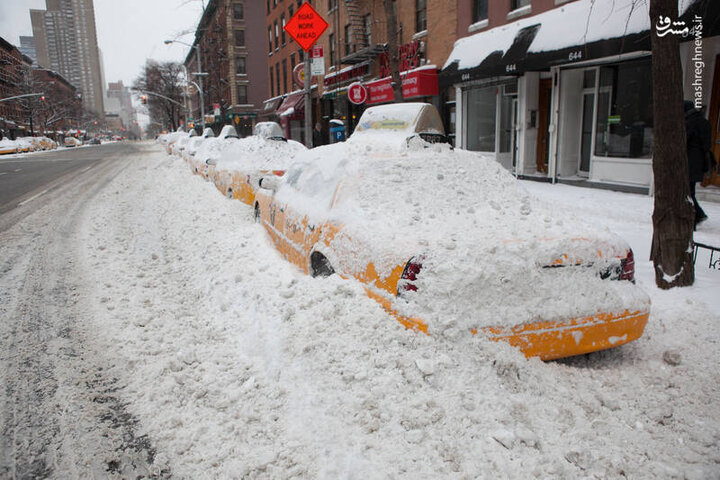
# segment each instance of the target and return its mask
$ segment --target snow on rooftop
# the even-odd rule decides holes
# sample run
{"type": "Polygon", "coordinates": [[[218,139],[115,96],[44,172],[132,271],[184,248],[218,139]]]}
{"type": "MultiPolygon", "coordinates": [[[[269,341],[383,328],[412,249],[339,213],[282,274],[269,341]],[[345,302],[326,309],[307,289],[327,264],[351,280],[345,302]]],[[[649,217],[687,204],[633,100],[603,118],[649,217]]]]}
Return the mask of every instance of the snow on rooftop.
{"type": "MultiPolygon", "coordinates": [[[[452,63],[458,61],[458,69],[467,69],[479,66],[486,57],[497,50],[505,54],[512,45],[518,30],[540,23],[541,25],[527,52],[533,53],[556,50],[569,47],[646,31],[650,30],[649,7],[648,2],[633,0],[578,0],[544,13],[504,25],[457,40],[454,47],[442,69],[448,68],[452,63]]],[[[695,0],[679,0],[679,14],[684,13],[695,0]]]]}

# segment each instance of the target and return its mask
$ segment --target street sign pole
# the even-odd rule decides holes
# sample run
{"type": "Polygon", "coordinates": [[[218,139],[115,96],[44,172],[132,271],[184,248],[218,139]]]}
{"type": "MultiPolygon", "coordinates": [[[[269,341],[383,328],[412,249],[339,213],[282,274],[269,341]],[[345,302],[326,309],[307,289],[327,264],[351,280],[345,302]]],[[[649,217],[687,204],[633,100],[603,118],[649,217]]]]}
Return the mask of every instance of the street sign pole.
{"type": "Polygon", "coordinates": [[[310,3],[305,2],[300,6],[295,14],[284,27],[284,30],[302,47],[305,52],[304,65],[304,102],[305,128],[306,146],[313,147],[312,134],[311,85],[311,79],[312,75],[311,62],[309,51],[329,25],[314,9],[310,3]]]}
{"type": "Polygon", "coordinates": [[[305,131],[306,145],[310,148],[314,147],[312,135],[312,123],[311,100],[311,61],[309,56],[306,52],[305,56],[304,91],[304,117],[305,125],[304,129],[305,131]]]}

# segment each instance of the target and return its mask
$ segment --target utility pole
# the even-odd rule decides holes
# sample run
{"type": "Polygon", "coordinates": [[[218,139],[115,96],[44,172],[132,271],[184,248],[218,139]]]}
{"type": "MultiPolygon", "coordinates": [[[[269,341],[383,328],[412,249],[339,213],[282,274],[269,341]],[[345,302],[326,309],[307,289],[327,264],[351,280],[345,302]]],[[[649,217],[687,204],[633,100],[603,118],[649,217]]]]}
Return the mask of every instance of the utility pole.
{"type": "Polygon", "coordinates": [[[204,97],[203,78],[203,74],[201,64],[200,51],[199,44],[196,44],[194,47],[196,51],[196,57],[198,69],[199,84],[200,90],[200,103],[202,122],[201,122],[203,131],[205,128],[205,120],[204,97]]]}
{"type": "Polygon", "coordinates": [[[306,144],[309,148],[313,148],[312,127],[311,96],[311,64],[309,52],[305,52],[304,69],[304,96],[305,124],[304,128],[305,132],[306,144]]]}

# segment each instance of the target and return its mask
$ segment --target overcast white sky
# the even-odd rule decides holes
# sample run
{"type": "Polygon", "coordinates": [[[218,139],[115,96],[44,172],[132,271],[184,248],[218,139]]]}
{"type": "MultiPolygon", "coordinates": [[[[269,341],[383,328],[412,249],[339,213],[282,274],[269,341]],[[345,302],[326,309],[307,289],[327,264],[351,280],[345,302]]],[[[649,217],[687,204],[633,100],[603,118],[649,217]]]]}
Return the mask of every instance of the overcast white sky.
{"type": "MultiPolygon", "coordinates": [[[[166,39],[178,39],[191,44],[195,33],[180,35],[187,31],[194,31],[202,11],[201,0],[94,0],[98,43],[103,55],[106,82],[122,80],[125,85],[131,85],[147,59],[183,61],[189,48],[181,45],[166,45],[162,42],[166,39]]],[[[0,36],[12,44],[19,45],[19,35],[32,36],[32,31],[29,13],[29,9],[45,9],[45,0],[0,0],[0,36]]]]}

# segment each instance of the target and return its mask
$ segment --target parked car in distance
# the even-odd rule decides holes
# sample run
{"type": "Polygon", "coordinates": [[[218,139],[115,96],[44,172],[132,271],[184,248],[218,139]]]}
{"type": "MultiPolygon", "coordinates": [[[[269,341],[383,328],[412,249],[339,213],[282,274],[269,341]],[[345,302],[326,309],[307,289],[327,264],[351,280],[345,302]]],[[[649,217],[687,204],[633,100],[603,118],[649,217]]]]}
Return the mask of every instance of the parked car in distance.
{"type": "Polygon", "coordinates": [[[256,125],[253,136],[247,137],[232,143],[221,150],[219,156],[211,161],[214,165],[208,166],[208,171],[217,188],[226,196],[241,200],[249,205],[253,204],[259,180],[264,175],[282,176],[287,168],[291,165],[295,158],[308,150],[304,145],[296,141],[286,139],[279,125],[274,122],[262,122],[256,125]]]}
{"type": "Polygon", "coordinates": [[[33,137],[20,137],[15,140],[18,146],[20,152],[24,153],[29,152],[36,151],[32,141],[29,139],[33,137]]]}
{"type": "MultiPolygon", "coordinates": [[[[216,137],[212,129],[207,126],[203,131],[201,135],[196,136],[192,138],[188,141],[182,154],[183,158],[188,161],[194,157],[197,151],[200,146],[206,139],[216,137]]],[[[199,165],[200,169],[199,172],[204,178],[206,175],[206,166],[202,161],[199,165]]]]}
{"type": "Polygon", "coordinates": [[[57,143],[53,140],[45,136],[40,136],[42,137],[38,137],[43,150],[49,150],[57,148],[57,143]]]}
{"type": "Polygon", "coordinates": [[[0,155],[7,154],[12,154],[19,153],[19,147],[16,141],[8,139],[7,137],[3,137],[0,141],[0,155]]]}
{"type": "Polygon", "coordinates": [[[196,130],[191,128],[189,132],[181,132],[181,131],[169,133],[167,137],[166,146],[168,154],[176,155],[180,155],[191,138],[197,136],[196,130]]]}
{"type": "Polygon", "coordinates": [[[491,158],[437,142],[445,136],[439,115],[432,105],[408,103],[367,108],[348,141],[305,151],[282,177],[264,176],[255,196],[255,214],[282,255],[304,272],[314,276],[337,274],[360,281],[367,293],[408,328],[452,338],[465,332],[512,344],[526,355],[550,360],[618,346],[641,337],[650,312],[650,299],[634,282],[634,257],[627,243],[607,230],[586,224],[532,198],[509,172],[491,158]]]}
{"type": "MultiPolygon", "coordinates": [[[[225,125],[218,136],[205,139],[198,148],[195,154],[190,160],[194,165],[205,165],[205,176],[208,180],[212,181],[223,194],[227,194],[227,186],[230,181],[230,172],[223,170],[216,170],[215,165],[223,150],[229,148],[230,145],[240,140],[236,130],[232,125],[225,125]]],[[[196,167],[192,167],[194,171],[196,167]]]]}
{"type": "Polygon", "coordinates": [[[78,139],[74,137],[70,136],[67,136],[63,141],[63,145],[66,147],[72,147],[81,146],[82,142],[78,139]]]}

